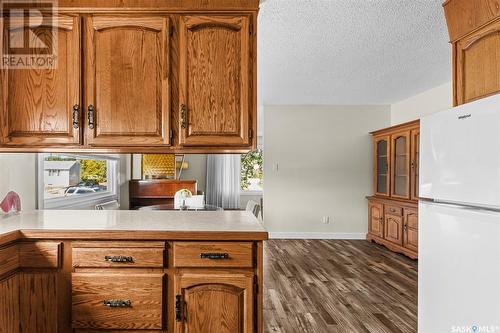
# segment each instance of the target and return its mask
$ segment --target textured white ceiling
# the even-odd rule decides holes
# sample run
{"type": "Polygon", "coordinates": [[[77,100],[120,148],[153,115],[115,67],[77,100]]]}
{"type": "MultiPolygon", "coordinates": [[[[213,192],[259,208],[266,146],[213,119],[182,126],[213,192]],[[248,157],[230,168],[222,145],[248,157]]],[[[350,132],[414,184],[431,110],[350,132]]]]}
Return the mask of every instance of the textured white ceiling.
{"type": "Polygon", "coordinates": [[[451,80],[451,52],[442,5],[443,0],[263,0],[259,17],[259,105],[282,105],[389,104],[396,102],[451,80]]]}

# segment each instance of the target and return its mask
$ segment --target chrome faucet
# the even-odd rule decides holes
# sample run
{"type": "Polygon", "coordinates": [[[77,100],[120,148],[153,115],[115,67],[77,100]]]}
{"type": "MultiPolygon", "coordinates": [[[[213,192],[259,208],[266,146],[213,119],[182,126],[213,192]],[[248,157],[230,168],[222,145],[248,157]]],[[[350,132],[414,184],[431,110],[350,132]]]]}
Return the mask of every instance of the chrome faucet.
{"type": "Polygon", "coordinates": [[[21,201],[19,196],[16,192],[10,191],[6,196],[0,204],[0,207],[4,213],[17,213],[21,211],[21,201]]]}

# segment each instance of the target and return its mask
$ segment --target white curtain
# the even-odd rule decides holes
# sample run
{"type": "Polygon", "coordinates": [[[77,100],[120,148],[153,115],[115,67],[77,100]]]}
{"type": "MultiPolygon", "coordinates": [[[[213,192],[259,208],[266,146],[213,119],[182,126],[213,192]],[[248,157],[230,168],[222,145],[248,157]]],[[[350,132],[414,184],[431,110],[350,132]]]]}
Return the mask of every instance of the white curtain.
{"type": "Polygon", "coordinates": [[[206,196],[206,202],[209,204],[221,207],[225,209],[240,209],[240,183],[241,161],[241,155],[235,154],[209,154],[207,157],[207,173],[206,196]]]}

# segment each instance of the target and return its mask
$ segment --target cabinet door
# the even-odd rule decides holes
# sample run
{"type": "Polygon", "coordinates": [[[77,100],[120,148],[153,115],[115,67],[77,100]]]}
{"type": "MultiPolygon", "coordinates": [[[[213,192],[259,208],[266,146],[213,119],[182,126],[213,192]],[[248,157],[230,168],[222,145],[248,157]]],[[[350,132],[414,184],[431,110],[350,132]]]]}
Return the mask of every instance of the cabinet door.
{"type": "Polygon", "coordinates": [[[411,131],[411,200],[418,200],[419,196],[419,168],[420,146],[420,129],[416,129],[411,131]]]}
{"type": "Polygon", "coordinates": [[[500,20],[497,21],[481,29],[469,36],[457,42],[455,47],[456,57],[455,63],[456,69],[456,104],[460,105],[480,98],[500,92],[500,20]]]}
{"type": "Polygon", "coordinates": [[[383,229],[383,205],[379,203],[371,202],[369,202],[369,233],[379,237],[383,237],[384,232],[383,229]]]}
{"type": "Polygon", "coordinates": [[[410,199],[410,131],[404,131],[392,135],[391,140],[391,196],[404,199],[410,199]]]}
{"type": "Polygon", "coordinates": [[[0,332],[11,333],[19,333],[19,321],[20,317],[19,310],[19,277],[17,274],[0,282],[0,332]]]}
{"type": "Polygon", "coordinates": [[[385,196],[389,196],[390,190],[389,188],[390,184],[390,172],[389,168],[390,156],[390,136],[383,136],[381,137],[374,137],[374,187],[376,195],[385,196]]]}
{"type": "Polygon", "coordinates": [[[401,216],[389,215],[385,215],[384,232],[384,238],[389,241],[399,245],[403,245],[403,220],[401,216]]]}
{"type": "Polygon", "coordinates": [[[58,307],[57,303],[58,291],[58,273],[54,272],[41,272],[33,273],[23,272],[19,274],[20,284],[19,288],[20,294],[20,314],[21,332],[57,332],[58,322],[58,307]]]}
{"type": "Polygon", "coordinates": [[[175,287],[176,293],[174,302],[176,309],[176,319],[175,332],[180,333],[253,333],[253,276],[241,274],[228,274],[181,274],[175,276],[175,287]]]}
{"type": "Polygon", "coordinates": [[[414,251],[418,251],[418,211],[415,209],[404,209],[404,233],[403,235],[404,239],[403,246],[409,249],[414,251]]]}
{"type": "Polygon", "coordinates": [[[251,73],[250,54],[251,45],[250,40],[250,16],[183,16],[180,20],[180,44],[179,111],[180,144],[186,146],[250,146],[250,136],[251,122],[249,105],[252,105],[250,93],[250,77],[251,73]]]}
{"type": "MultiPolygon", "coordinates": [[[[11,18],[0,18],[0,27],[3,40],[9,39],[11,43],[16,40],[23,41],[27,32],[34,38],[49,47],[56,47],[55,51],[57,56],[54,69],[17,69],[13,68],[1,70],[0,109],[0,144],[7,146],[53,146],[75,144],[80,144],[81,111],[80,86],[80,18],[72,16],[59,16],[55,17],[46,17],[43,24],[36,28],[28,28],[27,22],[17,22],[11,18]]],[[[2,54],[8,54],[7,43],[3,43],[2,54]]],[[[29,53],[34,54],[40,52],[35,49],[29,53]]]]}
{"type": "Polygon", "coordinates": [[[146,17],[108,16],[86,17],[85,64],[86,98],[85,109],[87,138],[87,144],[94,146],[165,146],[170,144],[169,127],[169,22],[168,18],[157,16],[146,17]]]}

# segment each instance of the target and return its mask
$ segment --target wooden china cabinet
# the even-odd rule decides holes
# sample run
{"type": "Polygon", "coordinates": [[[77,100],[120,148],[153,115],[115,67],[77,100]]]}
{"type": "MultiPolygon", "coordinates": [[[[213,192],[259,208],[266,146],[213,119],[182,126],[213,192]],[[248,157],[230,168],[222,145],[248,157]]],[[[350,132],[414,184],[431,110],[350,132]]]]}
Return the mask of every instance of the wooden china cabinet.
{"type": "Polygon", "coordinates": [[[373,132],[373,153],[374,195],[368,198],[368,229],[367,240],[381,244],[392,250],[406,255],[415,260],[418,256],[418,201],[420,133],[419,120],[407,123],[373,132]]]}

